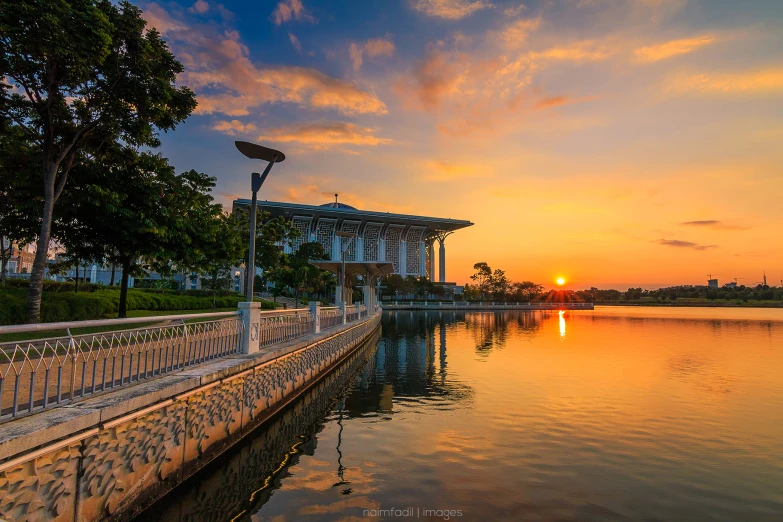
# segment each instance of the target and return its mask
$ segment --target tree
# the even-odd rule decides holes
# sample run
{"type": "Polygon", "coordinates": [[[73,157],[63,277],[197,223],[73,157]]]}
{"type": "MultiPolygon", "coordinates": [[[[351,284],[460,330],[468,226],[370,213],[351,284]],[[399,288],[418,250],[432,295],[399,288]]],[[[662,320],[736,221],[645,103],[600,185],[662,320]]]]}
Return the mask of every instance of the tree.
{"type": "Polygon", "coordinates": [[[12,126],[10,120],[0,116],[0,282],[5,279],[12,246],[26,244],[34,238],[37,221],[33,210],[32,186],[31,182],[37,171],[30,167],[38,156],[38,152],[19,127],[12,126]]]}
{"type": "Polygon", "coordinates": [[[202,285],[212,292],[214,309],[217,290],[224,290],[233,283],[233,268],[241,264],[246,242],[232,222],[231,216],[221,212],[212,218],[204,221],[205,226],[202,230],[199,238],[202,244],[203,260],[196,265],[203,272],[202,285]]]}
{"type": "Polygon", "coordinates": [[[510,283],[503,270],[496,268],[491,277],[489,285],[492,293],[495,299],[499,299],[505,301],[510,288],[510,283]]]}
{"type": "Polygon", "coordinates": [[[320,282],[322,269],[317,268],[309,263],[310,260],[324,260],[329,258],[325,250],[320,242],[314,241],[301,244],[296,252],[288,258],[290,265],[289,278],[289,285],[294,289],[297,302],[300,294],[300,289],[307,288],[308,293],[320,282]]]}
{"type": "Polygon", "coordinates": [[[192,170],[177,176],[165,157],[147,152],[140,153],[129,147],[116,147],[99,162],[95,160],[82,164],[74,170],[74,181],[63,197],[67,203],[55,224],[54,233],[59,237],[68,237],[67,229],[80,231],[76,238],[69,239],[68,250],[81,248],[94,259],[101,258],[122,267],[119,317],[125,317],[129,278],[143,272],[145,268],[153,269],[164,275],[195,270],[207,270],[215,265],[226,264],[239,249],[222,254],[216,251],[225,248],[234,249],[232,242],[224,243],[220,235],[225,232],[221,225],[222,208],[214,203],[210,194],[215,179],[192,170]]]}
{"type": "Polygon", "coordinates": [[[56,203],[62,194],[72,168],[87,156],[98,154],[107,143],[121,142],[133,147],[159,147],[156,129],[170,130],[189,115],[196,106],[195,96],[188,88],[175,86],[176,75],[184,70],[155,29],[147,31],[140,10],[125,0],[115,4],[108,0],[18,0],[4,3],[0,9],[0,69],[13,85],[14,93],[0,88],[0,111],[39,148],[41,185],[40,228],[28,295],[27,317],[29,322],[39,322],[43,278],[51,235],[56,203]]]}
{"type": "Polygon", "coordinates": [[[471,277],[472,280],[476,281],[482,298],[491,291],[490,286],[492,278],[492,270],[486,262],[479,262],[473,265],[475,272],[471,277]]]}

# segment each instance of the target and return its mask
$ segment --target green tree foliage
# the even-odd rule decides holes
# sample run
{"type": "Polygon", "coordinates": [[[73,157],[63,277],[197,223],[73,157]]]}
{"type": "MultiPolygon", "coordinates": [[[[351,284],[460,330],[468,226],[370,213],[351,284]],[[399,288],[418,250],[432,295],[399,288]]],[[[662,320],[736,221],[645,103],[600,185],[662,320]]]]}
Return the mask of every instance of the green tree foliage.
{"type": "Polygon", "coordinates": [[[195,96],[188,88],[175,86],[176,77],[183,69],[156,30],[147,31],[140,10],[125,0],[115,3],[108,0],[16,0],[0,4],[0,71],[14,89],[0,88],[0,116],[10,121],[12,127],[20,129],[38,150],[40,230],[30,283],[27,312],[29,322],[39,322],[43,277],[55,213],[55,205],[62,194],[72,169],[84,159],[99,154],[105,145],[120,142],[132,147],[155,147],[159,145],[157,130],[172,129],[189,115],[196,106],[195,96]]]}
{"type": "Polygon", "coordinates": [[[106,260],[122,268],[119,316],[124,318],[129,276],[142,274],[144,269],[152,269],[165,276],[173,273],[194,271],[218,273],[241,258],[242,247],[220,205],[214,204],[210,194],[215,179],[192,170],[177,176],[166,159],[148,152],[139,153],[126,146],[103,156],[101,160],[84,163],[73,171],[73,182],[63,196],[66,203],[54,227],[54,234],[63,244],[71,257],[78,260],[106,260]]]}

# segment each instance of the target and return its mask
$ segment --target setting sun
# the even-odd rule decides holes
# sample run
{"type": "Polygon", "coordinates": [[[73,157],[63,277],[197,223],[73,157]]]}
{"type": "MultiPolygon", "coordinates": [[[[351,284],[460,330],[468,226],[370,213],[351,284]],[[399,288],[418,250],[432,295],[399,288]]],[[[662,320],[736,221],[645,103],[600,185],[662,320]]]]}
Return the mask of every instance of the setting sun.
{"type": "Polygon", "coordinates": [[[565,279],[562,277],[558,277],[556,281],[557,285],[561,286],[565,284],[565,279]]]}

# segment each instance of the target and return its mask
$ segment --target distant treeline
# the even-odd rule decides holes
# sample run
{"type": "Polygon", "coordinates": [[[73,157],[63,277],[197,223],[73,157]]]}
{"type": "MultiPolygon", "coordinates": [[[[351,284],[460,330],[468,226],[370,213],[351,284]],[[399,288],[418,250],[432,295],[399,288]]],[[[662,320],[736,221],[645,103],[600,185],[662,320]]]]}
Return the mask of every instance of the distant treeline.
{"type": "Polygon", "coordinates": [[[630,288],[624,292],[612,289],[606,290],[600,290],[596,288],[573,292],[583,301],[596,303],[607,302],[656,301],[675,301],[679,299],[697,299],[733,301],[783,301],[783,288],[761,285],[750,287],[740,285],[735,287],[725,286],[717,288],[711,288],[707,286],[675,286],[651,290],[645,290],[641,288],[630,288]]]}

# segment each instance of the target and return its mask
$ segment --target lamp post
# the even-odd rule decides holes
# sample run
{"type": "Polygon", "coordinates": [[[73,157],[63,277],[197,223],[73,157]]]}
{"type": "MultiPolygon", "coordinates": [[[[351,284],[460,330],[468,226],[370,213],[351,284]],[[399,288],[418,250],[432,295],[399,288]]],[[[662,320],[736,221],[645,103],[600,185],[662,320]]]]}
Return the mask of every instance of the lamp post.
{"type": "Polygon", "coordinates": [[[356,234],[342,231],[337,231],[336,236],[343,238],[350,238],[343,246],[341,239],[341,293],[343,317],[343,324],[346,324],[346,296],[345,298],[346,291],[346,287],[345,283],[346,279],[345,274],[345,255],[350,245],[350,239],[354,239],[356,238],[356,234]]]}
{"type": "Polygon", "coordinates": [[[285,156],[282,152],[256,144],[242,141],[235,141],[236,148],[245,156],[251,159],[267,160],[268,164],[262,174],[254,172],[251,178],[252,201],[250,212],[250,227],[249,250],[246,296],[248,302],[253,302],[253,292],[255,265],[256,216],[257,198],[257,194],[269,173],[274,163],[285,161],[285,156]]]}

